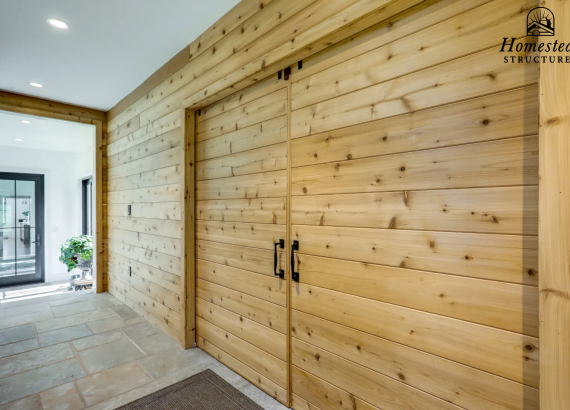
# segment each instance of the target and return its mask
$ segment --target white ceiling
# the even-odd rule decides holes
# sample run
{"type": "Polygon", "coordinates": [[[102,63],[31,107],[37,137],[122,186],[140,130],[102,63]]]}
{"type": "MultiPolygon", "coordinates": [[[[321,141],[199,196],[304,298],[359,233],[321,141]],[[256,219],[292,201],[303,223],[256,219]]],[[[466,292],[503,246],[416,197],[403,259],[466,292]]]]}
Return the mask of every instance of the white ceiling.
{"type": "Polygon", "coordinates": [[[236,0],[0,0],[0,89],[107,111],[132,91],[171,58],[201,34],[240,1],[236,0]],[[69,30],[59,30],[49,25],[45,20],[51,17],[61,19],[69,24],[69,30]],[[29,82],[38,82],[45,87],[40,89],[30,86],[29,82]]]}
{"type": "Polygon", "coordinates": [[[29,149],[66,152],[78,152],[90,149],[93,149],[95,131],[93,126],[84,124],[26,115],[2,111],[0,111],[0,152],[3,146],[17,147],[29,149]],[[30,121],[32,124],[22,124],[22,120],[30,121]],[[17,138],[24,141],[16,141],[17,138]]]}

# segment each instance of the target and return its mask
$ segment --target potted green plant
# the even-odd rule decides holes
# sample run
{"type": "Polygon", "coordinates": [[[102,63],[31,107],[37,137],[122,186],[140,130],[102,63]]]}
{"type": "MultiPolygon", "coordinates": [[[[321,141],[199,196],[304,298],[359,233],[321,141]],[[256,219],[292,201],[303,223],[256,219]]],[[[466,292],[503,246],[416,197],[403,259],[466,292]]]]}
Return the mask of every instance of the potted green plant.
{"type": "Polygon", "coordinates": [[[61,247],[61,254],[59,260],[66,265],[69,273],[75,268],[79,268],[83,270],[92,268],[93,246],[92,237],[88,235],[81,235],[68,239],[61,247]]]}

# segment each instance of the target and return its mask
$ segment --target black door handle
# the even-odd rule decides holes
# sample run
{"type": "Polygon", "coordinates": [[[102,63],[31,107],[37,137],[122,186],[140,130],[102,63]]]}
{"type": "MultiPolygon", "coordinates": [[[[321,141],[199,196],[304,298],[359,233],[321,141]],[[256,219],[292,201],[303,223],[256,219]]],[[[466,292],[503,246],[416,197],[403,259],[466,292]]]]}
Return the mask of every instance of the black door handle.
{"type": "Polygon", "coordinates": [[[295,268],[295,251],[299,251],[299,242],[300,241],[294,240],[292,245],[291,254],[291,264],[292,280],[296,282],[299,282],[299,274],[298,270],[296,273],[295,268]]]}
{"type": "Polygon", "coordinates": [[[281,269],[277,270],[278,260],[277,249],[278,245],[281,249],[285,249],[285,241],[286,240],[282,239],[278,241],[280,242],[274,243],[274,272],[275,276],[279,276],[283,280],[285,276],[285,273],[283,269],[281,269]]]}

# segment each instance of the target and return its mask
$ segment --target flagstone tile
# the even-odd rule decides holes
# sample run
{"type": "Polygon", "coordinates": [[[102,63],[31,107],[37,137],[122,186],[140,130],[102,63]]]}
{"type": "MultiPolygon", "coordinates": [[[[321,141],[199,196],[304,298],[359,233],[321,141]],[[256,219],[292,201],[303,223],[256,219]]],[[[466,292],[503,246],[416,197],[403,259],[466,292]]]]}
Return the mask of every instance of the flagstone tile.
{"type": "Polygon", "coordinates": [[[180,346],[172,349],[166,350],[140,360],[139,363],[154,379],[157,379],[174,374],[192,366],[201,366],[207,363],[214,363],[215,361],[211,356],[199,349],[195,348],[183,350],[180,346]]]}
{"type": "Polygon", "coordinates": [[[144,353],[135,346],[132,342],[127,339],[119,339],[119,340],[79,352],[82,362],[90,373],[95,373],[118,366],[125,363],[145,357],[144,353]]]}
{"type": "Polygon", "coordinates": [[[63,305],[52,307],[52,311],[55,317],[63,317],[77,314],[87,312],[92,312],[96,310],[95,306],[88,301],[85,301],[76,303],[63,305]]]}
{"type": "Polygon", "coordinates": [[[7,317],[0,320],[0,329],[4,329],[8,328],[41,321],[48,321],[54,317],[50,309],[42,312],[31,313],[12,317],[7,317]]]}
{"type": "Polygon", "coordinates": [[[66,343],[38,349],[10,356],[0,359],[0,377],[4,377],[10,375],[27,371],[36,368],[67,359],[73,358],[75,355],[70,345],[66,343]]]}
{"type": "Polygon", "coordinates": [[[126,335],[132,339],[138,339],[142,337],[147,336],[153,335],[161,332],[159,329],[150,323],[145,321],[141,323],[126,327],[125,326],[122,330],[126,335]]]}
{"type": "Polygon", "coordinates": [[[122,320],[134,319],[140,317],[136,312],[127,306],[125,305],[120,305],[109,309],[114,311],[122,320]]]}
{"type": "Polygon", "coordinates": [[[44,333],[46,332],[87,323],[114,316],[113,312],[107,309],[102,310],[95,310],[92,312],[86,312],[64,317],[47,320],[41,320],[36,321],[35,325],[37,333],[44,333]]]}
{"type": "Polygon", "coordinates": [[[30,339],[35,337],[35,333],[32,324],[27,324],[29,325],[24,325],[0,330],[0,346],[3,345],[30,339]]]}
{"type": "Polygon", "coordinates": [[[119,330],[114,330],[107,332],[98,334],[75,340],[72,343],[74,347],[77,351],[81,351],[118,340],[124,337],[123,333],[119,330]]]}
{"type": "Polygon", "coordinates": [[[34,338],[35,339],[30,339],[18,342],[0,346],[0,358],[1,358],[21,353],[25,352],[39,348],[38,340],[34,338]]]}
{"type": "Polygon", "coordinates": [[[47,302],[42,302],[44,303],[39,303],[27,305],[19,307],[15,307],[4,309],[4,313],[6,318],[11,317],[32,313],[44,311],[49,310],[50,306],[47,302]]]}
{"type": "Polygon", "coordinates": [[[102,333],[121,328],[125,326],[125,323],[120,319],[116,317],[112,317],[108,318],[95,321],[88,323],[88,326],[94,334],[102,333]]]}
{"type": "Polygon", "coordinates": [[[38,336],[41,346],[48,346],[64,342],[89,336],[93,334],[91,330],[84,324],[80,325],[69,327],[52,331],[39,334],[38,336]]]}
{"type": "Polygon", "coordinates": [[[173,349],[179,346],[180,344],[167,335],[161,332],[156,334],[148,336],[133,340],[135,344],[136,344],[142,349],[145,354],[149,356],[165,350],[173,349]]]}
{"type": "Polygon", "coordinates": [[[136,362],[131,362],[89,376],[78,381],[77,384],[88,406],[92,406],[109,398],[137,388],[153,381],[136,362]]]}
{"type": "Polygon", "coordinates": [[[74,382],[72,382],[44,391],[39,394],[43,410],[80,410],[85,408],[82,398],[74,382]]]}
{"type": "Polygon", "coordinates": [[[92,406],[89,407],[88,410],[112,410],[160,390],[173,384],[173,382],[167,377],[166,377],[147,384],[143,386],[121,394],[92,406]]]}
{"type": "Polygon", "coordinates": [[[0,406],[0,410],[42,410],[39,397],[40,396],[34,395],[33,396],[29,396],[25,398],[8,403],[0,406]]]}
{"type": "Polygon", "coordinates": [[[73,358],[18,374],[0,379],[0,404],[7,403],[51,388],[87,376],[78,360],[73,358]]]}

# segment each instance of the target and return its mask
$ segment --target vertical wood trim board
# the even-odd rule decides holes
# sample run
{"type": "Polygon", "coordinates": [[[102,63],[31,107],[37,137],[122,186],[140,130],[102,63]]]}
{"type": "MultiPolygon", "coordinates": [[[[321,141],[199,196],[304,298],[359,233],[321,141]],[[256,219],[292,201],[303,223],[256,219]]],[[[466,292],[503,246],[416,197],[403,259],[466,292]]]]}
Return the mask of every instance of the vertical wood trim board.
{"type": "MultiPolygon", "coordinates": [[[[561,91],[570,88],[570,70],[566,64],[543,62],[540,66],[540,166],[539,205],[540,209],[539,236],[539,249],[540,273],[539,278],[540,300],[540,334],[541,338],[540,399],[542,409],[560,410],[570,408],[570,392],[567,386],[570,379],[570,262],[569,258],[570,238],[570,104],[567,93],[561,91]]],[[[541,2],[541,6],[549,8],[553,13],[557,22],[555,36],[540,38],[544,42],[570,42],[570,29],[566,23],[570,17],[570,2],[546,0],[541,2]]]]}

